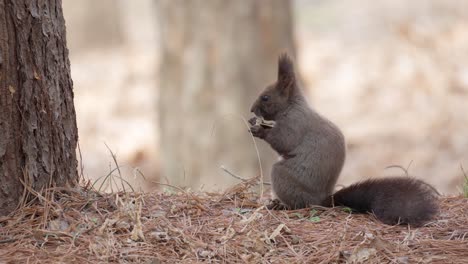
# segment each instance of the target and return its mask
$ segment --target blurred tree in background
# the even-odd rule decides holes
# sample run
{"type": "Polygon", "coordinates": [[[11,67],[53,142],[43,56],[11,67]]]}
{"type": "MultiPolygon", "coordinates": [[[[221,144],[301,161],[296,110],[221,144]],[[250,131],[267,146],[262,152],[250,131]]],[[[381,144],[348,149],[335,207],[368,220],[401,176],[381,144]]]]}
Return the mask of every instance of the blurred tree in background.
{"type": "Polygon", "coordinates": [[[107,49],[114,46],[122,46],[125,39],[121,11],[121,4],[115,0],[82,0],[78,1],[64,0],[63,3],[64,8],[67,13],[72,13],[73,15],[66,16],[67,27],[72,25],[72,34],[68,34],[69,43],[69,47],[71,51],[107,49]]]}
{"type": "MultiPolygon", "coordinates": [[[[264,87],[276,78],[276,60],[282,50],[294,55],[292,12],[292,2],[279,0],[269,1],[242,1],[232,0],[226,1],[208,0],[180,1],[165,0],[158,2],[161,48],[159,108],[162,176],[168,179],[171,183],[181,186],[199,187],[202,183],[209,189],[216,185],[225,185],[234,180],[223,174],[219,167],[223,165],[244,177],[251,177],[259,174],[259,167],[253,143],[240,116],[248,118],[250,105],[264,87]]],[[[274,155],[266,146],[262,145],[260,154],[265,176],[272,162],[274,155]]]]}
{"type": "MultiPolygon", "coordinates": [[[[163,164],[163,175],[169,179],[176,175],[186,185],[196,186],[222,182],[225,187],[233,183],[218,167],[222,164],[245,178],[259,173],[254,149],[245,127],[232,114],[248,116],[248,107],[261,89],[275,78],[276,48],[292,49],[291,36],[294,30],[298,68],[313,107],[339,125],[347,139],[348,155],[339,183],[346,185],[365,177],[380,177],[403,173],[397,169],[384,169],[390,165],[410,166],[409,173],[433,184],[443,193],[457,193],[464,177],[459,165],[467,166],[468,148],[466,104],[468,97],[468,1],[417,0],[413,1],[395,0],[312,1],[302,0],[276,2],[270,1],[182,1],[169,2],[149,0],[130,1],[124,0],[63,0],[73,74],[75,101],[85,175],[95,180],[108,174],[112,160],[103,141],[116,153],[123,174],[130,183],[149,191],[157,187],[133,175],[135,167],[144,173],[147,179],[158,179],[163,164]],[[196,179],[201,174],[216,176],[215,180],[208,178],[196,179]],[[162,132],[155,123],[166,124],[162,132]],[[238,150],[244,143],[245,151],[238,150]]],[[[263,161],[272,152],[267,148],[262,154],[263,161]]]]}
{"type": "Polygon", "coordinates": [[[31,1],[15,1],[0,1],[0,29],[2,33],[0,40],[0,167],[0,215],[11,212],[22,198],[24,187],[22,183],[38,191],[44,188],[54,186],[72,186],[78,182],[77,161],[75,152],[78,138],[69,63],[65,32],[65,24],[60,1],[41,1],[41,4],[36,4],[31,1]]]}

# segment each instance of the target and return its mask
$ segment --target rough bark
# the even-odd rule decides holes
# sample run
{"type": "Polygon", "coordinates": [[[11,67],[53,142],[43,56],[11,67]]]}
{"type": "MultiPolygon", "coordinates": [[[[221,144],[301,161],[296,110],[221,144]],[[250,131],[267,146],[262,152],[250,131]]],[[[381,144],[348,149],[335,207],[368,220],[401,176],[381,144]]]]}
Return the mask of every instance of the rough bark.
{"type": "MultiPolygon", "coordinates": [[[[278,0],[271,1],[207,0],[179,1],[168,0],[157,2],[160,20],[161,48],[159,111],[161,138],[162,175],[177,185],[196,187],[204,185],[205,189],[232,184],[233,180],[219,169],[222,164],[244,177],[251,177],[260,173],[253,143],[242,120],[235,116],[240,114],[248,119],[250,105],[265,86],[276,79],[276,62],[280,51],[288,51],[294,55],[291,1],[278,0]]],[[[264,175],[268,175],[268,170],[274,158],[274,153],[261,143],[261,154],[264,175]]]]}
{"type": "Polygon", "coordinates": [[[29,184],[36,190],[49,186],[67,186],[76,184],[78,179],[76,154],[77,132],[72,85],[65,35],[65,24],[62,12],[61,1],[51,0],[36,1],[30,0],[0,0],[0,158],[0,215],[12,211],[20,199],[24,189],[20,179],[29,184]]]}

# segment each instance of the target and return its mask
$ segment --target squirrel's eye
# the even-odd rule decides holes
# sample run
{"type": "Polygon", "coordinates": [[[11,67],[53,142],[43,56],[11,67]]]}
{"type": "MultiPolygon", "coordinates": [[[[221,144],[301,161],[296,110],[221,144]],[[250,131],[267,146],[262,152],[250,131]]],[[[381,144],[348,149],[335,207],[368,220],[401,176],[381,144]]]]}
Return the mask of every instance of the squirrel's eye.
{"type": "Polygon", "coordinates": [[[262,97],[261,95],[261,100],[265,102],[269,100],[270,97],[267,95],[263,95],[262,97]]]}

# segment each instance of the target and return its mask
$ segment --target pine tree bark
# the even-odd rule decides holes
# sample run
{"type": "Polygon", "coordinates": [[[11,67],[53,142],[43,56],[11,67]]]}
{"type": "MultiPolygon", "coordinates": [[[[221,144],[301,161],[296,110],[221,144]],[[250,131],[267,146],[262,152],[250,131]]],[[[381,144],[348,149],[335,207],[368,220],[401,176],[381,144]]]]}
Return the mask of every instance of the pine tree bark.
{"type": "MultiPolygon", "coordinates": [[[[219,168],[222,164],[245,178],[259,174],[259,167],[254,147],[247,128],[238,116],[248,118],[250,105],[264,87],[276,78],[276,64],[278,55],[284,50],[294,55],[291,1],[278,0],[265,1],[245,0],[194,0],[190,1],[170,0],[157,1],[160,21],[161,56],[159,94],[159,108],[162,176],[168,179],[172,183],[180,186],[201,187],[211,189],[228,185],[238,181],[224,174],[219,168]]],[[[263,142],[258,142],[261,146],[260,152],[265,176],[276,156],[263,142]]]]}
{"type": "Polygon", "coordinates": [[[13,211],[22,196],[24,188],[22,180],[36,190],[51,186],[71,186],[76,184],[78,180],[76,155],[77,133],[70,66],[66,44],[65,24],[60,0],[0,0],[0,145],[0,216],[13,211]]]}

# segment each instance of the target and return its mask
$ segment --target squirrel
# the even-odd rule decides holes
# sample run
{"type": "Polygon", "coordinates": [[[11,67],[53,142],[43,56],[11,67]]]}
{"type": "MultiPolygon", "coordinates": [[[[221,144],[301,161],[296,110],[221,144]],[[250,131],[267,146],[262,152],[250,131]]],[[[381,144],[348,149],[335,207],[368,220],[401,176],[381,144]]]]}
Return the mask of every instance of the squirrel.
{"type": "Polygon", "coordinates": [[[344,135],[337,126],[310,107],[298,84],[292,59],[285,53],[279,56],[277,81],[273,84],[266,87],[253,104],[250,111],[256,115],[249,120],[250,130],[253,136],[265,140],[280,156],[280,160],[274,164],[271,173],[272,191],[276,198],[270,205],[274,205],[272,209],[284,208],[289,209],[299,209],[316,205],[328,207],[341,206],[347,207],[358,213],[373,213],[377,219],[386,224],[408,224],[412,226],[420,226],[431,220],[438,211],[438,192],[429,184],[417,179],[408,177],[396,177],[376,179],[371,179],[359,182],[333,193],[337,181],[345,161],[346,153],[346,147],[344,135]]]}

